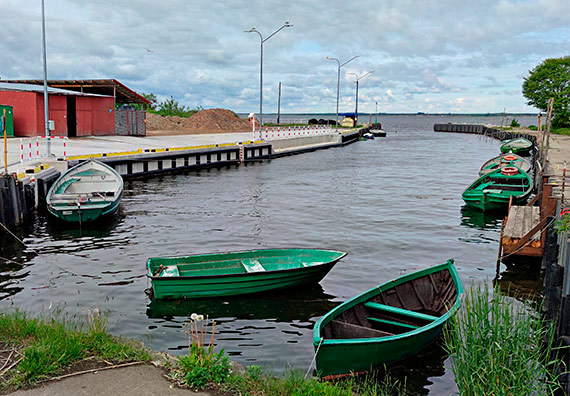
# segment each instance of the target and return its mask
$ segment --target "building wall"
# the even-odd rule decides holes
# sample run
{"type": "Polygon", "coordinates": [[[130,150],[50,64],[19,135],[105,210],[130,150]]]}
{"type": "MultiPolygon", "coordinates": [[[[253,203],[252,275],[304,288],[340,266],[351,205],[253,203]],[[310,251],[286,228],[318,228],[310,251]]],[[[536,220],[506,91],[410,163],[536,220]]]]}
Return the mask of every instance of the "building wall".
{"type": "Polygon", "coordinates": [[[114,98],[110,97],[83,97],[79,96],[76,98],[77,116],[77,136],[104,135],[115,135],[115,121],[114,98]]]}
{"type": "MultiPolygon", "coordinates": [[[[28,136],[45,136],[44,111],[44,99],[43,94],[34,92],[0,91],[0,104],[13,106],[14,126],[14,135],[23,137],[28,136]]],[[[76,110],[77,136],[110,135],[115,135],[115,114],[113,97],[98,97],[76,96],[76,110]]],[[[54,121],[55,130],[51,131],[52,136],[68,136],[67,117],[67,95],[49,95],[50,119],[54,121]]]]}
{"type": "Polygon", "coordinates": [[[1,104],[13,106],[14,136],[35,136],[38,129],[38,122],[43,123],[43,114],[40,122],[38,118],[36,99],[37,94],[33,92],[24,92],[0,91],[0,102],[1,104]]]}

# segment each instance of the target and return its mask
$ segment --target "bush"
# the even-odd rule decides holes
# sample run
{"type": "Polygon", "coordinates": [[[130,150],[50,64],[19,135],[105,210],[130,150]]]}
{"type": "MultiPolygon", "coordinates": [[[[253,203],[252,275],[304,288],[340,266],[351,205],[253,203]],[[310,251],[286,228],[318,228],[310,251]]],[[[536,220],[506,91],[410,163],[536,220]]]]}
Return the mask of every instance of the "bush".
{"type": "Polygon", "coordinates": [[[518,121],[517,122],[516,118],[513,118],[510,125],[512,127],[520,127],[520,125],[518,121]]]}

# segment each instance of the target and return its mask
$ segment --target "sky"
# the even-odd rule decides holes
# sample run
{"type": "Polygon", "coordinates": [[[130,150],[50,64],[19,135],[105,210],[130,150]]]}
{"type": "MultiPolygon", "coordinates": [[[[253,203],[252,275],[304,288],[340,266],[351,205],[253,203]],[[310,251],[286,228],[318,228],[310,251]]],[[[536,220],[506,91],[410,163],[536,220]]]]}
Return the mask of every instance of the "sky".
{"type": "MultiPolygon", "coordinates": [[[[570,0],[329,0],[325,1],[231,0],[45,0],[48,79],[116,79],[139,93],[153,93],[161,100],[172,97],[182,105],[192,108],[226,108],[240,113],[259,112],[260,86],[260,35],[243,32],[255,26],[265,40],[263,47],[263,113],[276,113],[278,106],[278,83],[282,82],[281,113],[334,113],[336,109],[338,63],[326,57],[337,58],[341,64],[358,55],[340,69],[339,112],[355,111],[356,78],[373,71],[359,80],[358,111],[374,113],[441,113],[538,112],[527,104],[521,89],[524,77],[545,59],[570,56],[570,0]],[[293,24],[267,39],[287,21],[293,24]]],[[[0,0],[0,79],[43,79],[41,0],[0,0]]]]}

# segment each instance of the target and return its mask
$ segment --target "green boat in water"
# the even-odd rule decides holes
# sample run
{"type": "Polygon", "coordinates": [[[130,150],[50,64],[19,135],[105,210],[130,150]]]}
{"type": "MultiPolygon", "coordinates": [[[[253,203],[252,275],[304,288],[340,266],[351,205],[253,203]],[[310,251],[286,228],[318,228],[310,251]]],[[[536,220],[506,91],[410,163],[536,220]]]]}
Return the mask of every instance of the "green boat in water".
{"type": "Polygon", "coordinates": [[[524,155],[528,155],[534,144],[529,140],[525,138],[515,138],[517,139],[504,140],[501,144],[500,149],[502,153],[509,153],[511,152],[515,154],[524,155]]]}
{"type": "Polygon", "coordinates": [[[523,171],[530,174],[532,167],[531,162],[524,158],[518,155],[511,153],[506,154],[502,154],[487,161],[482,165],[479,172],[479,176],[485,175],[497,169],[511,166],[515,166],[519,168],[523,171]]]}
{"type": "Polygon", "coordinates": [[[460,279],[451,259],[445,263],[402,276],[371,289],[355,297],[336,307],[317,321],[313,331],[313,343],[316,353],[316,369],[319,376],[329,378],[341,375],[366,372],[406,358],[419,352],[437,337],[448,320],[459,307],[463,291],[460,279]]]}
{"type": "Polygon", "coordinates": [[[533,189],[533,185],[532,178],[525,172],[515,166],[509,166],[498,169],[480,177],[463,191],[462,197],[467,205],[484,211],[489,210],[499,210],[507,208],[512,197],[512,204],[524,204],[528,199],[533,189]]]}
{"type": "Polygon", "coordinates": [[[117,211],[123,194],[123,180],[120,174],[104,163],[91,159],[75,166],[66,171],[52,186],[46,196],[46,202],[49,213],[64,221],[80,223],[93,221],[103,216],[109,215],[117,211]]]}
{"type": "Polygon", "coordinates": [[[147,275],[151,280],[154,297],[158,299],[187,297],[188,298],[213,297],[247,294],[298,286],[307,283],[316,283],[323,279],[336,263],[348,253],[339,251],[310,249],[263,249],[237,252],[216,253],[177,257],[149,258],[147,262],[147,275]]]}

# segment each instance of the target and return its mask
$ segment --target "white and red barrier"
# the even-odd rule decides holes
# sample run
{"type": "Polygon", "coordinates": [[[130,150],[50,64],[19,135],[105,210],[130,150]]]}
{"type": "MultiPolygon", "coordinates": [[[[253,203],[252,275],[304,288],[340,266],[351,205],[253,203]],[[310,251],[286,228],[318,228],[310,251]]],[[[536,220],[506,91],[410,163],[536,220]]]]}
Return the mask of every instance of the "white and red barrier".
{"type": "Polygon", "coordinates": [[[334,133],[334,128],[327,126],[315,125],[317,126],[305,126],[265,127],[260,131],[255,131],[258,135],[257,138],[264,141],[284,139],[313,136],[322,135],[326,135],[334,133]]]}
{"type": "Polygon", "coordinates": [[[20,163],[22,163],[48,157],[48,151],[47,147],[49,141],[50,144],[50,150],[51,154],[66,159],[68,150],[68,137],[62,136],[52,136],[48,137],[44,136],[38,136],[40,137],[22,138],[20,140],[20,163]]]}

